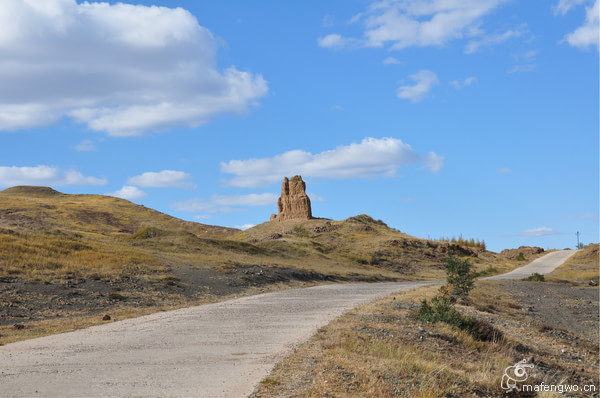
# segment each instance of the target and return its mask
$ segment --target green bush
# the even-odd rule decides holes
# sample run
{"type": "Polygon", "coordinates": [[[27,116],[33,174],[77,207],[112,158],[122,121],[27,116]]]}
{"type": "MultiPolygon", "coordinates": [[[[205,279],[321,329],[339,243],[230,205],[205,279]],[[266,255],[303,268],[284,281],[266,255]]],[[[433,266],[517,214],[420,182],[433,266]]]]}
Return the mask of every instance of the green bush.
{"type": "Polygon", "coordinates": [[[419,320],[432,323],[443,322],[459,329],[467,331],[473,337],[481,341],[499,341],[503,339],[503,334],[486,321],[477,319],[473,317],[461,314],[454,306],[450,300],[444,297],[438,295],[431,299],[430,303],[424,299],[414,317],[419,320]]]}
{"type": "Polygon", "coordinates": [[[450,285],[452,294],[459,297],[466,297],[470,291],[474,286],[474,281],[478,273],[473,272],[469,260],[462,260],[454,256],[450,256],[444,260],[444,266],[446,270],[447,278],[447,283],[450,285]]]}
{"type": "Polygon", "coordinates": [[[518,256],[515,259],[515,260],[520,261],[526,261],[526,259],[523,253],[524,252],[519,252],[518,256]]]}
{"type": "Polygon", "coordinates": [[[439,322],[444,322],[457,327],[462,324],[462,315],[457,311],[452,303],[448,298],[437,295],[431,299],[430,303],[425,299],[422,300],[421,305],[417,313],[416,318],[422,321],[434,323],[439,322]]]}
{"type": "Polygon", "coordinates": [[[426,299],[423,299],[419,308],[413,315],[414,318],[425,322],[437,323],[435,322],[443,322],[462,330],[465,330],[475,338],[482,341],[498,341],[503,339],[503,334],[487,322],[473,317],[461,314],[455,307],[454,303],[456,296],[466,298],[468,294],[474,287],[474,280],[477,274],[471,270],[471,263],[467,260],[461,260],[456,257],[451,256],[444,260],[447,276],[447,284],[440,288],[440,294],[433,297],[429,303],[426,299]]]}
{"type": "Polygon", "coordinates": [[[526,278],[523,279],[523,281],[542,282],[546,281],[545,280],[544,275],[538,273],[534,273],[532,274],[526,278]]]}

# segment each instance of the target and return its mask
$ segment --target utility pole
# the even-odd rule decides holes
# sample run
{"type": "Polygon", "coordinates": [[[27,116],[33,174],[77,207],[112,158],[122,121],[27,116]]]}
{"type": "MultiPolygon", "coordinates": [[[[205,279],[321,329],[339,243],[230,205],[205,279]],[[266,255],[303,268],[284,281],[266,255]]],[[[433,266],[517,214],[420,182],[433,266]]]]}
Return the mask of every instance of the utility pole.
{"type": "Polygon", "coordinates": [[[577,238],[577,244],[576,249],[580,249],[580,243],[579,239],[580,233],[579,231],[576,232],[577,238]]]}

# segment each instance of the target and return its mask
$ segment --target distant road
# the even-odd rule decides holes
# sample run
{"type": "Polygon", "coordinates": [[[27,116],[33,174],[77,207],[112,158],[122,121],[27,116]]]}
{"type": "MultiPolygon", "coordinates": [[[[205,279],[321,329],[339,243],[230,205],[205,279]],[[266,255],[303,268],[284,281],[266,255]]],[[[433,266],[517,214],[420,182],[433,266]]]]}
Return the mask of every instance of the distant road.
{"type": "MultiPolygon", "coordinates": [[[[320,328],[347,310],[361,304],[392,293],[415,288],[436,282],[402,282],[394,283],[325,285],[303,289],[287,290],[145,316],[93,327],[87,329],[20,342],[0,347],[0,397],[247,397],[257,384],[296,345],[306,340],[320,328]]],[[[546,273],[560,264],[574,252],[553,252],[516,271],[487,279],[520,278],[535,272],[546,273]]]]}
{"type": "Polygon", "coordinates": [[[519,279],[525,278],[534,273],[545,274],[549,273],[562,264],[570,257],[575,254],[578,250],[562,250],[560,251],[551,252],[535,260],[523,267],[519,268],[507,273],[485,278],[480,278],[483,280],[496,280],[519,279]]]}

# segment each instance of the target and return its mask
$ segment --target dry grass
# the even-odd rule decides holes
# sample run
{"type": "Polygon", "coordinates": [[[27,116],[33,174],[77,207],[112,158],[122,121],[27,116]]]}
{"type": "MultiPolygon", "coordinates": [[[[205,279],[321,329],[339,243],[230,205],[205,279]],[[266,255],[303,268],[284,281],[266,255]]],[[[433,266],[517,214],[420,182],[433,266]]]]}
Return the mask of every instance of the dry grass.
{"type": "Polygon", "coordinates": [[[534,356],[538,367],[529,380],[532,384],[561,382],[578,384],[596,376],[597,370],[593,353],[582,362],[565,363],[559,355],[562,342],[541,333],[528,333],[524,345],[522,336],[528,328],[520,322],[515,303],[509,295],[496,288],[493,282],[478,283],[472,297],[484,311],[471,307],[460,307],[461,311],[502,328],[505,337],[502,341],[488,342],[476,340],[467,332],[455,329],[445,324],[427,324],[415,320],[410,316],[422,298],[431,297],[436,293],[437,287],[429,287],[392,296],[356,309],[335,320],[298,348],[273,370],[266,381],[255,390],[254,397],[498,397],[507,396],[499,385],[505,368],[525,357],[534,356]]]}
{"type": "Polygon", "coordinates": [[[276,266],[316,272],[341,279],[350,278],[418,280],[443,278],[441,260],[450,252],[474,258],[476,269],[480,263],[492,271],[500,271],[517,265],[492,253],[447,242],[430,242],[409,236],[365,215],[356,216],[343,221],[317,219],[302,221],[268,222],[245,231],[186,222],[121,199],[96,195],[66,195],[36,187],[19,187],[0,191],[0,275],[47,282],[58,276],[71,275],[117,279],[124,277],[145,277],[168,273],[170,267],[180,265],[209,267],[227,272],[233,268],[251,265],[276,266]]]}
{"type": "Polygon", "coordinates": [[[600,275],[600,263],[599,244],[589,244],[578,253],[569,258],[565,263],[546,276],[546,280],[556,282],[564,282],[577,283],[577,281],[587,283],[592,280],[598,283],[600,275]]]}

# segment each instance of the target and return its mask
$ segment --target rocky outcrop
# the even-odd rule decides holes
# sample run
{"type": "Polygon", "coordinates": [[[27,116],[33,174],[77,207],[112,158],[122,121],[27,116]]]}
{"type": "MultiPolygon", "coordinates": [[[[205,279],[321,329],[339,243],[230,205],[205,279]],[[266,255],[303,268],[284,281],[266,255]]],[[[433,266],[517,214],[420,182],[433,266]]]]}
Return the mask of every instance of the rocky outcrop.
{"type": "Polygon", "coordinates": [[[301,177],[302,176],[295,176],[290,180],[286,177],[283,182],[282,187],[282,193],[277,202],[278,208],[278,215],[272,214],[271,216],[271,220],[279,220],[302,219],[306,220],[312,218],[311,202],[305,191],[305,184],[301,177]]]}

